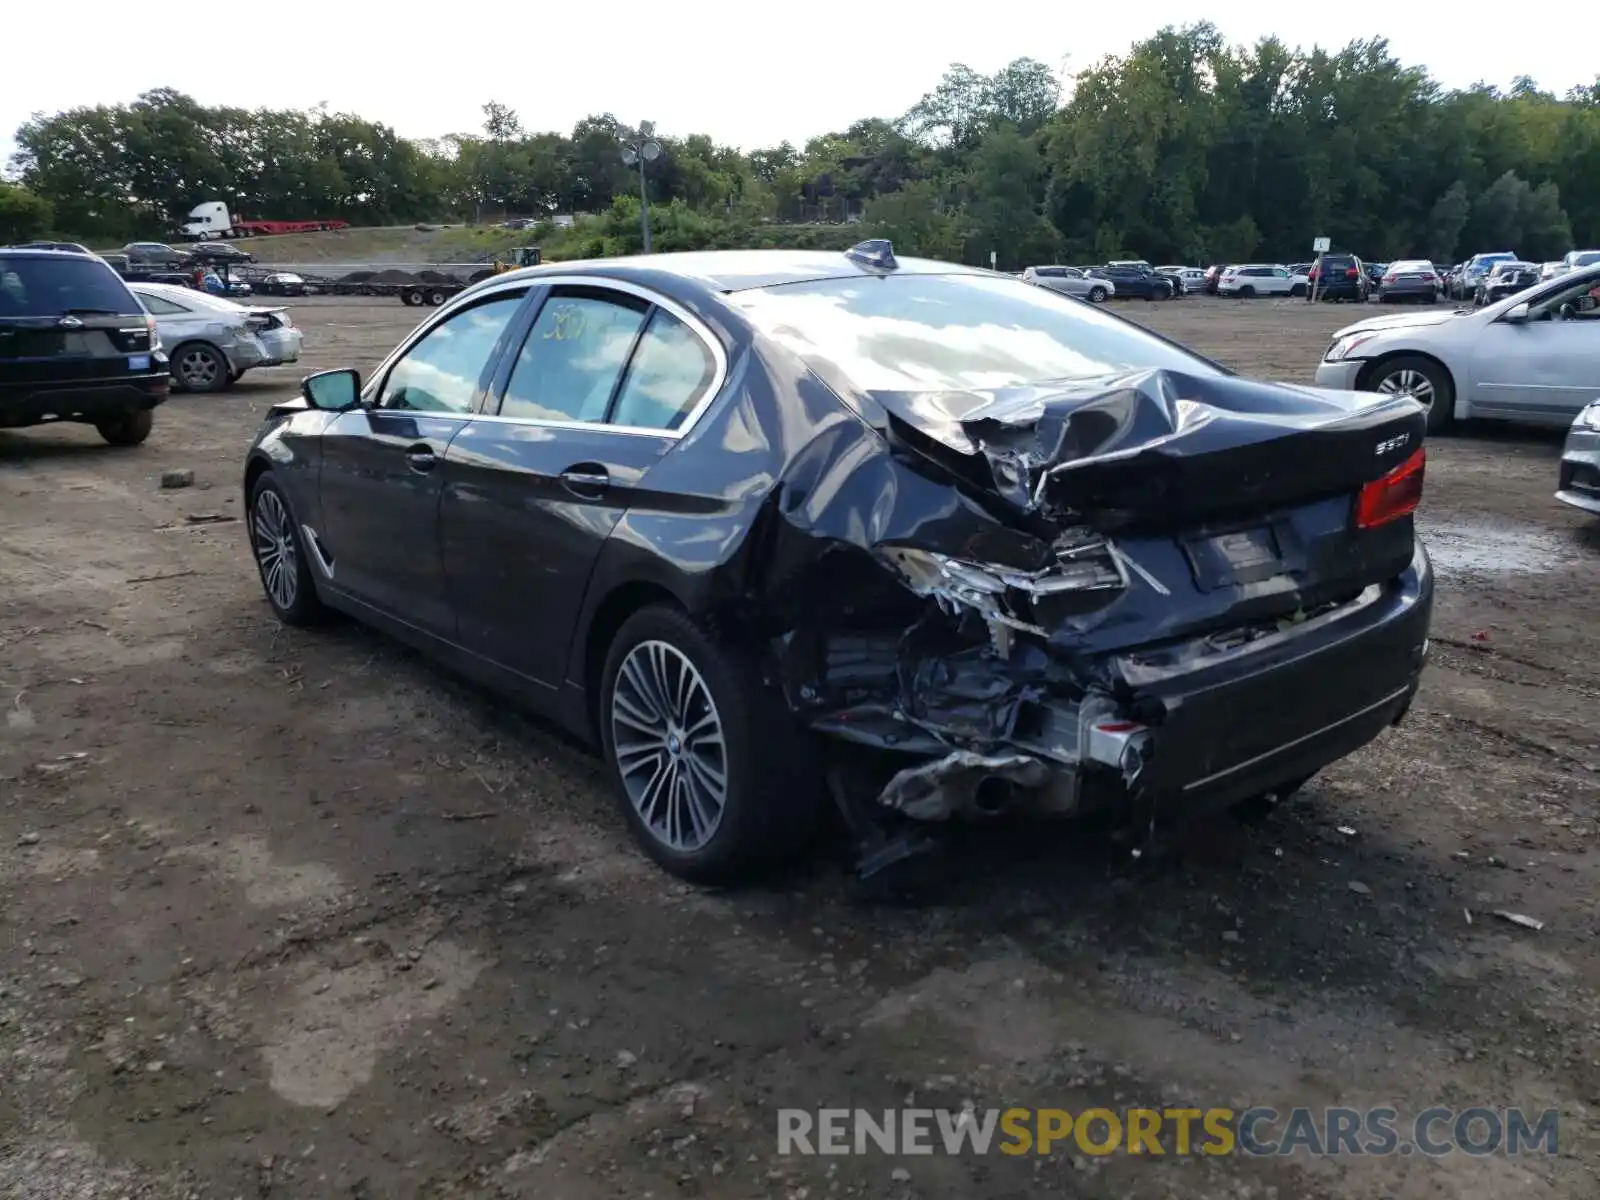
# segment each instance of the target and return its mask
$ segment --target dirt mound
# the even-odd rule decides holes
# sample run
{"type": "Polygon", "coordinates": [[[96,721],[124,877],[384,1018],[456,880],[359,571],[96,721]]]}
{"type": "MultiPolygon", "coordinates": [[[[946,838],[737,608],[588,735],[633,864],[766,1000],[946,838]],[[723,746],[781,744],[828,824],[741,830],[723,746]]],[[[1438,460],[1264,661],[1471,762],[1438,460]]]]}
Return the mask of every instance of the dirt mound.
{"type": "Polygon", "coordinates": [[[431,270],[422,270],[419,275],[420,281],[435,284],[448,284],[458,282],[455,278],[442,272],[431,270]]]}
{"type": "Polygon", "coordinates": [[[386,269],[372,274],[362,282],[377,284],[403,284],[417,282],[417,277],[410,273],[395,269],[386,269]]]}

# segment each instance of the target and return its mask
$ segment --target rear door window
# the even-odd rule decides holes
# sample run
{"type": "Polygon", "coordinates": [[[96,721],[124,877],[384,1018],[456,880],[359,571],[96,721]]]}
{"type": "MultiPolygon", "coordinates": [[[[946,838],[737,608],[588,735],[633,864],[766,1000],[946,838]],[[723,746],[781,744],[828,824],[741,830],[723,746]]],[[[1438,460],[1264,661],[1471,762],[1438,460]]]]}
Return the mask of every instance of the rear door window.
{"type": "Polygon", "coordinates": [[[705,342],[679,319],[659,308],[653,311],[633,353],[609,420],[615,425],[676,431],[707,393],[715,373],[715,362],[705,342]]]}
{"type": "Polygon", "coordinates": [[[143,309],[123,283],[107,265],[97,260],[79,257],[0,256],[0,316],[64,315],[70,313],[105,313],[115,315],[143,315],[143,309]]]}

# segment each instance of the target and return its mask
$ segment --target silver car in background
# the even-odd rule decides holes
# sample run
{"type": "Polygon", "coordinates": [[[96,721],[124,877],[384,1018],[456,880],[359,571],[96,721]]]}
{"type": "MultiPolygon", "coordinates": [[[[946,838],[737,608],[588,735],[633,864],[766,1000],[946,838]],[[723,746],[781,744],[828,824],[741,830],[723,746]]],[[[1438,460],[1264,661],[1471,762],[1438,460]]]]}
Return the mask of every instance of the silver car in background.
{"type": "Polygon", "coordinates": [[[1565,428],[1584,407],[1600,399],[1600,267],[1592,267],[1540,283],[1479,309],[1431,310],[1369,318],[1335,332],[1314,379],[1321,387],[1407,394],[1429,410],[1429,431],[1441,431],[1453,419],[1494,418],[1565,428]]]}
{"type": "Polygon", "coordinates": [[[1029,267],[1021,275],[1025,282],[1067,295],[1097,303],[1103,302],[1115,294],[1115,284],[1107,279],[1090,277],[1076,267],[1052,265],[1029,267]]]}
{"type": "Polygon", "coordinates": [[[1600,401],[1595,401],[1581,410],[1568,432],[1561,460],[1556,498],[1567,504],[1600,516],[1600,401]]]}
{"type": "Polygon", "coordinates": [[[155,319],[159,339],[169,358],[174,390],[210,393],[228,388],[250,369],[296,362],[300,356],[302,336],[286,309],[242,305],[228,299],[172,284],[129,282],[129,288],[155,319]]]}

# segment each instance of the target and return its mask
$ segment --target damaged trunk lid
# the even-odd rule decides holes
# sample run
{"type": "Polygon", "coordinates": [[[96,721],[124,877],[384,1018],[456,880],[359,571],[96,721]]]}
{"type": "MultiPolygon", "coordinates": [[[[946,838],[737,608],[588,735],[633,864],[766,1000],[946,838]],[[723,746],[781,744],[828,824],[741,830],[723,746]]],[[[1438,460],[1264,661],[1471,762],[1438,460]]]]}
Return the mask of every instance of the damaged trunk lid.
{"type": "Polygon", "coordinates": [[[880,391],[868,394],[885,412],[885,433],[898,450],[933,464],[1050,544],[1054,561],[1016,578],[1013,612],[1063,650],[1081,656],[1210,633],[1249,639],[1356,597],[1406,570],[1415,550],[1410,508],[1365,512],[1398,475],[1407,495],[1419,492],[1426,413],[1407,397],[1341,392],[1166,370],[1150,370],[1109,378],[981,391],[923,393],[880,391]],[[1105,575],[1099,586],[1051,587],[1063,569],[1080,577],[1096,561],[1105,575]]]}

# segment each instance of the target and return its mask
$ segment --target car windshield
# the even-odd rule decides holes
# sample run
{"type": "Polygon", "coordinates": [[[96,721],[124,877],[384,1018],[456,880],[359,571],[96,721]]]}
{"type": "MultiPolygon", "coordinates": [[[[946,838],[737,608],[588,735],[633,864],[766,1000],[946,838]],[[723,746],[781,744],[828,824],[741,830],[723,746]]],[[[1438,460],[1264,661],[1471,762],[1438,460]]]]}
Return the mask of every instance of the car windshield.
{"type": "Polygon", "coordinates": [[[827,279],[748,290],[728,297],[762,333],[802,356],[832,362],[854,386],[867,391],[982,390],[1064,379],[1092,378],[1152,367],[1201,374],[1217,374],[1216,366],[1121,319],[1074,300],[1006,278],[966,274],[897,276],[827,279]]]}
{"type": "Polygon", "coordinates": [[[1585,267],[1593,265],[1600,264],[1600,251],[1593,251],[1579,254],[1575,258],[1572,265],[1575,267],[1585,267]]]}
{"type": "Polygon", "coordinates": [[[62,254],[58,257],[0,256],[0,316],[103,312],[117,315],[142,314],[142,309],[110,267],[100,260],[62,254]]]}

